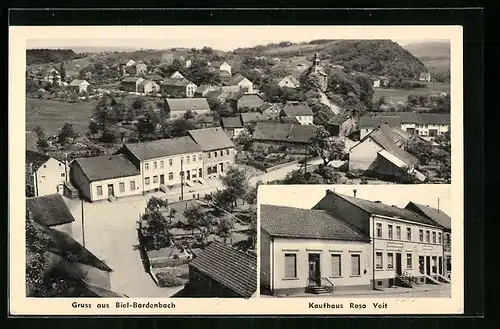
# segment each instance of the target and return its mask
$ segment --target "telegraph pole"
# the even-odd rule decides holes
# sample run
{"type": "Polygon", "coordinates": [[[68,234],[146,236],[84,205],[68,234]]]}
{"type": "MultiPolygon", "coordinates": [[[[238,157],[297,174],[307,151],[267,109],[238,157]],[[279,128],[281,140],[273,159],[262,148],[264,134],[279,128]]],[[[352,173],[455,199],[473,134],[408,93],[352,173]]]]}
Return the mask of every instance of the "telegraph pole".
{"type": "Polygon", "coordinates": [[[84,217],[84,201],[82,197],[81,202],[81,211],[82,229],[82,242],[84,248],[85,246],[85,234],[84,217]]]}
{"type": "Polygon", "coordinates": [[[183,163],[183,159],[181,156],[181,201],[183,201],[183,192],[184,178],[183,163]]]}

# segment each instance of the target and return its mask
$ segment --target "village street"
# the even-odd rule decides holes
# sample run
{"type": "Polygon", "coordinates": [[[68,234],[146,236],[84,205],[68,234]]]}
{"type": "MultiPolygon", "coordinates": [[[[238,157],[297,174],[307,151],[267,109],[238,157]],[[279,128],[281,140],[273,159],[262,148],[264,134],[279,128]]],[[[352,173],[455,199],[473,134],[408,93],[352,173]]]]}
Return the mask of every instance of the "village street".
{"type": "MultiPolygon", "coordinates": [[[[124,198],[111,202],[84,203],[85,247],[106,263],[113,271],[111,275],[111,290],[132,297],[168,297],[181,290],[183,286],[170,288],[159,288],[145,271],[139,252],[133,247],[138,244],[136,227],[139,215],[144,212],[147,201],[151,195],[124,198]]],[[[73,226],[73,238],[83,244],[81,207],[81,200],[71,200],[64,198],[75,219],[73,226]]],[[[196,203],[194,200],[170,205],[175,209],[181,214],[188,205],[196,203]]]]}

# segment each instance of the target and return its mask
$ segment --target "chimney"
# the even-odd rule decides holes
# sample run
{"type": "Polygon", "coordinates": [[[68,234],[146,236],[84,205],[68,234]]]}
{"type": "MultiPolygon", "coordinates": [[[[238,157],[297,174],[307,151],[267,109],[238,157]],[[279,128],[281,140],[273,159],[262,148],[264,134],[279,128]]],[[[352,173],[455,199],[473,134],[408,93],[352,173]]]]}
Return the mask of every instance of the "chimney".
{"type": "Polygon", "coordinates": [[[356,198],[357,190],[358,189],[353,189],[353,194],[354,198],[356,198]]]}

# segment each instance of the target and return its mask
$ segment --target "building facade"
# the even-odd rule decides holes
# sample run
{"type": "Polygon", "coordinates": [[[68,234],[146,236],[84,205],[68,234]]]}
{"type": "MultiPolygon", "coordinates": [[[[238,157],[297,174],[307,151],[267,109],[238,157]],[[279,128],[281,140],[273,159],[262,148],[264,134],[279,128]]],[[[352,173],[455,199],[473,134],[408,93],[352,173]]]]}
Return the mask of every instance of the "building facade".
{"type": "Polygon", "coordinates": [[[57,193],[62,194],[64,190],[64,183],[67,179],[67,169],[65,163],[62,162],[38,152],[27,150],[26,153],[26,183],[28,191],[27,192],[28,196],[33,196],[37,197],[57,193]]]}
{"type": "Polygon", "coordinates": [[[139,92],[139,85],[144,79],[140,77],[126,77],[121,81],[120,88],[121,90],[131,92],[139,92]]]}
{"type": "Polygon", "coordinates": [[[203,167],[204,179],[215,179],[225,174],[229,167],[235,163],[235,146],[227,134],[219,127],[215,128],[211,128],[192,130],[188,131],[191,137],[198,145],[203,152],[203,167]]]}

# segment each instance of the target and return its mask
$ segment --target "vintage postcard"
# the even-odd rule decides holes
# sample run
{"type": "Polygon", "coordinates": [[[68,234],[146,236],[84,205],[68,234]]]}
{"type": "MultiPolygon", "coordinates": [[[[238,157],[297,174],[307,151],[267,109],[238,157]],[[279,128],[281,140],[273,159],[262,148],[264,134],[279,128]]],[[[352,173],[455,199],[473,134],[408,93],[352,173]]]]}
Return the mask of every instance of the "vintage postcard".
{"type": "Polygon", "coordinates": [[[177,314],[181,315],[236,314],[415,314],[461,313],[463,309],[463,136],[462,28],[458,26],[26,26],[9,28],[10,213],[9,224],[9,300],[11,315],[104,315],[177,314]]]}

